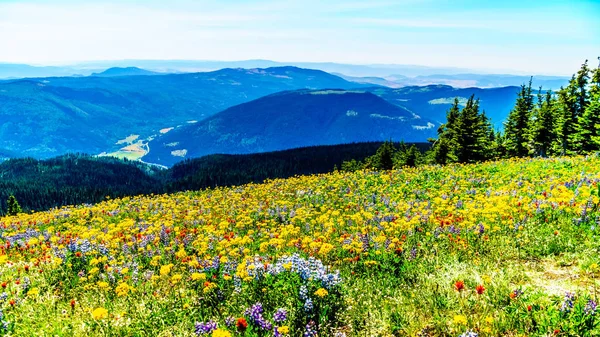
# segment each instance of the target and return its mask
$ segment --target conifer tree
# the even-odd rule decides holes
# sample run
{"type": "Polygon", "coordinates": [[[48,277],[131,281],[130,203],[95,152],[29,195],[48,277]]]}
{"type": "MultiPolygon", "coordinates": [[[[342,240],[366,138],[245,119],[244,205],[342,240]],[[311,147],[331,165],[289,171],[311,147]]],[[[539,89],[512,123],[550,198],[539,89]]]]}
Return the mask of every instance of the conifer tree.
{"type": "Polygon", "coordinates": [[[528,142],[528,135],[530,128],[530,123],[532,116],[533,105],[532,84],[532,79],[530,79],[529,84],[521,86],[521,89],[518,93],[516,102],[514,107],[511,111],[505,124],[505,143],[507,155],[511,157],[524,157],[529,154],[529,150],[527,146],[528,142]]]}
{"type": "Polygon", "coordinates": [[[457,143],[456,150],[458,162],[467,163],[482,161],[489,158],[489,133],[490,126],[487,117],[483,114],[479,114],[479,100],[475,100],[474,95],[472,95],[467,102],[466,106],[462,110],[459,115],[457,126],[460,131],[457,135],[457,143]]]}
{"type": "Polygon", "coordinates": [[[433,152],[433,157],[436,163],[443,165],[457,161],[455,151],[457,144],[457,135],[459,131],[458,126],[458,119],[460,114],[459,101],[456,97],[452,106],[447,113],[447,122],[438,128],[438,140],[434,143],[433,152]]]}
{"type": "Polygon", "coordinates": [[[589,90],[589,99],[585,108],[582,114],[579,118],[577,127],[578,135],[578,139],[581,151],[587,152],[600,150],[600,66],[594,70],[592,77],[591,86],[589,90]]]}
{"type": "Polygon", "coordinates": [[[379,170],[389,170],[393,169],[394,163],[394,158],[396,150],[392,141],[386,141],[379,147],[375,155],[374,155],[366,159],[366,166],[372,168],[379,170]]]}
{"type": "Polygon", "coordinates": [[[577,89],[575,83],[575,76],[573,76],[568,86],[564,88],[562,86],[558,93],[558,99],[557,124],[556,132],[560,149],[560,154],[563,155],[572,154],[575,149],[574,142],[576,136],[577,126],[577,89]]]}
{"type": "Polygon", "coordinates": [[[7,201],[7,213],[9,216],[13,216],[18,214],[22,212],[22,210],[18,202],[14,196],[15,195],[10,195],[7,201]]]}
{"type": "Polygon", "coordinates": [[[577,152],[585,152],[590,150],[590,128],[594,127],[588,123],[590,123],[589,118],[584,118],[584,115],[590,102],[588,88],[590,77],[590,70],[588,66],[588,59],[582,65],[580,69],[574,77],[569,85],[573,87],[570,91],[574,96],[571,100],[573,103],[572,110],[573,108],[574,128],[573,133],[569,139],[572,149],[577,152]]]}
{"type": "Polygon", "coordinates": [[[540,88],[537,98],[537,106],[534,112],[534,116],[531,122],[531,139],[533,154],[537,156],[546,157],[552,152],[553,145],[556,141],[557,136],[556,131],[555,103],[551,91],[546,91],[545,95],[542,94],[542,88],[540,88]]]}

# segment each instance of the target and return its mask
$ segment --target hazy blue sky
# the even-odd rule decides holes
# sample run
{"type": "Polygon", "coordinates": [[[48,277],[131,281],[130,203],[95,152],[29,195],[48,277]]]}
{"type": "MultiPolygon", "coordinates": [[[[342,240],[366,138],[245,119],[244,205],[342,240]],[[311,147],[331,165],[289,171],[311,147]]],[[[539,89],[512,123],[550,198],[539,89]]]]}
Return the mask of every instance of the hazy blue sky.
{"type": "Polygon", "coordinates": [[[222,60],[267,59],[279,61],[326,61],[362,64],[385,63],[464,67],[482,69],[501,69],[540,73],[570,74],[587,58],[595,65],[600,52],[600,0],[505,0],[501,1],[479,0],[304,0],[298,1],[276,0],[205,0],[136,1],[131,0],[76,1],[72,0],[0,1],[0,61],[42,64],[55,64],[86,60],[147,59],[187,59],[222,60]]]}

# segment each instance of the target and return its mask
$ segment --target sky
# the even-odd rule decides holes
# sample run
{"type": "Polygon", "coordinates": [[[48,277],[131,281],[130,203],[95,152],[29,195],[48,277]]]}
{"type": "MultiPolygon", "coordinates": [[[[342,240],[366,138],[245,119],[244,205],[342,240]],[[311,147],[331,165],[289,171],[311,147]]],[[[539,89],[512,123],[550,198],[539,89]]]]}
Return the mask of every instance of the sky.
{"type": "Polygon", "coordinates": [[[405,64],[563,75],[572,74],[586,58],[595,66],[600,52],[600,0],[360,0],[168,0],[107,0],[97,1],[53,0],[0,0],[0,62],[25,63],[39,65],[68,64],[85,61],[137,59],[233,60],[264,59],[285,62],[332,62],[358,64],[405,64]]]}

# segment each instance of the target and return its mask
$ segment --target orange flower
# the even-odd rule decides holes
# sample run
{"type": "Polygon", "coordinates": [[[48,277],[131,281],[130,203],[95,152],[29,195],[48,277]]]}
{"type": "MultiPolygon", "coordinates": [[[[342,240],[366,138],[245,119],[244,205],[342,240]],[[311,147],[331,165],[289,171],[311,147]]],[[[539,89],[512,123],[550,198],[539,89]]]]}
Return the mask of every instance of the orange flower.
{"type": "Polygon", "coordinates": [[[464,290],[465,286],[464,281],[460,280],[459,280],[455,282],[454,286],[456,290],[460,292],[460,291],[464,290]]]}
{"type": "Polygon", "coordinates": [[[245,318],[238,318],[236,322],[236,326],[238,330],[238,331],[243,332],[245,331],[248,325],[247,320],[246,322],[245,318]]]}
{"type": "Polygon", "coordinates": [[[482,294],[484,293],[485,289],[485,287],[481,284],[477,286],[476,289],[477,294],[481,295],[482,294]]]}

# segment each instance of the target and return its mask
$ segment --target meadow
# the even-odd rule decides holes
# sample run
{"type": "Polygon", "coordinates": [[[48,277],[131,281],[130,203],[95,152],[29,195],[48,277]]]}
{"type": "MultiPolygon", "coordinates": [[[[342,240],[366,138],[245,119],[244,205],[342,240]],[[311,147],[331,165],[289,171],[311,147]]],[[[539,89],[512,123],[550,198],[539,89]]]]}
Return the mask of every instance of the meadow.
{"type": "Polygon", "coordinates": [[[15,336],[360,336],[599,336],[597,306],[600,271],[599,236],[600,156],[546,159],[515,159],[467,165],[429,166],[378,172],[344,172],[270,180],[263,183],[191,192],[112,199],[93,205],[82,205],[0,218],[0,334],[15,336]]]}

